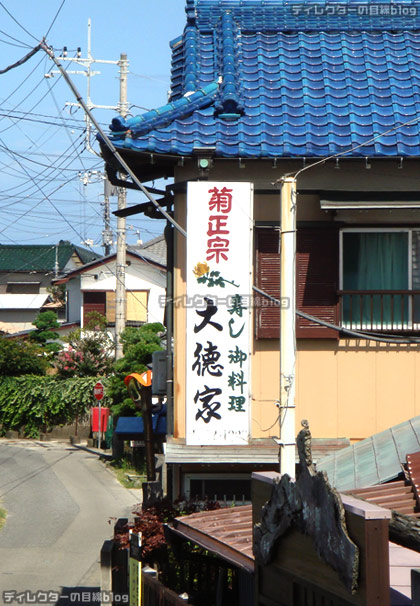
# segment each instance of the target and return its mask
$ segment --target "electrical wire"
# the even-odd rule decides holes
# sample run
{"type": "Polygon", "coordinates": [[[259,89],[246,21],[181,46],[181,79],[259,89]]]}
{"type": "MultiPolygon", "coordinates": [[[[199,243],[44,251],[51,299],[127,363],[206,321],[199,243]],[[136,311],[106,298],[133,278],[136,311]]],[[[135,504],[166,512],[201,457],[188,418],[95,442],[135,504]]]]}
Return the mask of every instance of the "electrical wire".
{"type": "Polygon", "coordinates": [[[0,70],[0,75],[2,75],[15,68],[25,63],[41,49],[41,45],[38,45],[38,46],[34,48],[21,59],[5,68],[0,70]]]}
{"type": "Polygon", "coordinates": [[[13,21],[26,33],[35,40],[39,40],[30,32],[13,16],[1,1],[0,0],[0,5],[13,21]]]}
{"type": "Polygon", "coordinates": [[[60,13],[66,1],[67,0],[62,0],[61,4],[56,13],[47,31],[44,36],[44,38],[47,38],[60,13]]]}
{"type": "Polygon", "coordinates": [[[14,41],[20,44],[22,48],[32,48],[32,45],[30,45],[16,38],[15,38],[3,30],[0,30],[0,33],[4,35],[14,41]]]}
{"type": "Polygon", "coordinates": [[[361,148],[367,146],[381,138],[399,130],[404,127],[416,124],[420,121],[420,116],[419,116],[404,123],[395,126],[383,132],[376,135],[365,142],[343,151],[327,157],[304,167],[295,173],[290,173],[284,176],[292,176],[296,179],[302,173],[310,169],[323,164],[329,160],[336,159],[342,156],[348,155],[361,148]]]}
{"type": "MultiPolygon", "coordinates": [[[[377,333],[366,333],[359,331],[350,330],[320,319],[299,310],[296,310],[296,315],[303,318],[311,321],[323,326],[327,327],[354,338],[394,344],[420,344],[420,338],[392,338],[388,336],[377,333]]],[[[281,301],[270,295],[261,289],[253,285],[253,290],[275,303],[276,305],[281,306],[281,301]]]]}

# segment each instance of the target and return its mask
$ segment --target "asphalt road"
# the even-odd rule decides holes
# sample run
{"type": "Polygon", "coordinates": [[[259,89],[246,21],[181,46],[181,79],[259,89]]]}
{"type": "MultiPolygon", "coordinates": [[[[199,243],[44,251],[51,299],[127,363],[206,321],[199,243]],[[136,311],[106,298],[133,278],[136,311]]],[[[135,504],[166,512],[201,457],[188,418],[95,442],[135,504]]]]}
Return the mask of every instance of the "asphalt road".
{"type": "Polygon", "coordinates": [[[130,517],[134,505],[140,501],[140,491],[126,490],[99,459],[98,454],[93,451],[57,442],[14,441],[0,439],[0,505],[7,510],[7,521],[0,533],[0,603],[7,604],[29,603],[36,592],[42,591],[35,603],[55,603],[53,592],[60,594],[59,604],[82,604],[99,603],[95,599],[87,600],[87,591],[98,593],[100,586],[100,574],[99,557],[103,542],[112,536],[112,518],[130,517]],[[18,596],[23,592],[24,596],[19,603],[18,596]]]}

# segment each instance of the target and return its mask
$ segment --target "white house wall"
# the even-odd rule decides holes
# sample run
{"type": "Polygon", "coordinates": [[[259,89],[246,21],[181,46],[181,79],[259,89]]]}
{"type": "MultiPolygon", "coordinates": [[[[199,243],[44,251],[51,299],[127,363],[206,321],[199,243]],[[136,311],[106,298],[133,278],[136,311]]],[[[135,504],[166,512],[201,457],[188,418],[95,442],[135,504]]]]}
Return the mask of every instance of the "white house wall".
{"type": "MultiPolygon", "coordinates": [[[[138,261],[128,255],[126,260],[130,263],[126,268],[126,275],[125,279],[127,291],[148,291],[148,322],[159,322],[163,323],[164,317],[164,304],[166,288],[166,272],[153,265],[138,261]]],[[[79,305],[76,301],[72,309],[78,306],[79,310],[78,322],[81,318],[81,314],[82,296],[80,291],[115,291],[116,285],[116,263],[113,261],[105,265],[98,266],[79,275],[81,276],[70,280],[67,285],[69,293],[69,301],[73,296],[76,300],[76,295],[75,290],[79,288],[79,305]],[[72,290],[69,289],[73,283],[72,290]]],[[[70,316],[68,321],[75,321],[70,316]]]]}
{"type": "Polygon", "coordinates": [[[67,292],[67,321],[73,323],[73,322],[77,323],[80,322],[81,317],[82,301],[82,295],[80,289],[80,277],[78,276],[71,280],[66,284],[67,292]]]}

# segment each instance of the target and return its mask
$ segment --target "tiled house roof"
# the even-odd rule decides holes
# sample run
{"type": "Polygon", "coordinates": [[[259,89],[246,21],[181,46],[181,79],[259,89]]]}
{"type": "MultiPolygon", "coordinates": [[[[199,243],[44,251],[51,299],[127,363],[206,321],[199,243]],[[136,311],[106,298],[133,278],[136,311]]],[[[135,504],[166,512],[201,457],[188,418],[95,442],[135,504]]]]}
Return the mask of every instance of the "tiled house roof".
{"type": "Polygon", "coordinates": [[[187,23],[183,35],[172,42],[172,95],[169,104],[138,117],[127,119],[115,118],[111,126],[115,147],[160,154],[189,155],[199,148],[212,148],[215,157],[323,157],[356,148],[350,156],[420,156],[419,116],[420,112],[420,0],[408,0],[373,4],[366,1],[345,0],[341,2],[282,0],[186,0],[187,23]],[[415,123],[395,129],[410,120],[415,123]],[[371,143],[372,138],[384,134],[371,143]]]}
{"type": "MultiPolygon", "coordinates": [[[[12,272],[23,271],[50,271],[54,270],[56,258],[56,245],[0,245],[0,271],[12,272]]],[[[77,254],[83,264],[96,259],[100,256],[95,253],[78,246],[74,245],[67,241],[61,241],[58,245],[58,259],[59,271],[63,270],[74,252],[77,254]]]]}
{"type": "Polygon", "coordinates": [[[167,263],[167,249],[165,237],[162,235],[148,241],[140,246],[128,246],[127,249],[128,251],[132,251],[136,253],[142,257],[148,259],[165,267],[167,263]]]}

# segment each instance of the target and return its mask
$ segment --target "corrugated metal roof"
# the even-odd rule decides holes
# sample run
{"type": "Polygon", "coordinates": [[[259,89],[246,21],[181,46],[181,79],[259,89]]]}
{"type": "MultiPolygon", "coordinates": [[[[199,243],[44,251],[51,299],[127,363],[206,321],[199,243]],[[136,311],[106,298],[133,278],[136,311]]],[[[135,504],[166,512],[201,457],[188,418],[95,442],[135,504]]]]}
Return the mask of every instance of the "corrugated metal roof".
{"type": "Polygon", "coordinates": [[[354,488],[363,488],[383,483],[396,478],[401,472],[401,465],[405,463],[407,454],[420,450],[420,415],[377,434],[321,459],[317,464],[317,469],[327,472],[330,483],[339,490],[348,490],[354,488]]]}
{"type": "Polygon", "coordinates": [[[378,505],[384,508],[392,510],[402,514],[409,515],[416,517],[420,517],[412,485],[403,480],[399,480],[384,484],[362,489],[354,489],[347,492],[356,497],[378,505]]]}
{"type": "Polygon", "coordinates": [[[375,4],[355,1],[303,3],[298,0],[187,0],[187,23],[183,35],[172,43],[172,94],[171,103],[135,118],[114,120],[112,126],[115,146],[144,152],[190,156],[196,148],[212,148],[216,157],[323,157],[355,148],[352,156],[420,156],[420,135],[417,122],[389,133],[392,128],[417,118],[420,114],[420,2],[416,0],[397,0],[391,3],[375,4]],[[373,137],[386,132],[380,139],[370,142],[373,137]]]}
{"type": "Polygon", "coordinates": [[[56,255],[56,250],[58,247],[58,258],[59,271],[63,270],[75,251],[83,264],[101,257],[95,253],[78,246],[74,245],[67,241],[60,241],[58,245],[0,245],[0,271],[14,272],[23,271],[53,271],[55,267],[56,255]]]}
{"type": "Polygon", "coordinates": [[[44,306],[45,301],[49,298],[49,294],[0,294],[0,310],[34,310],[39,309],[44,306]]]}
{"type": "Polygon", "coordinates": [[[174,532],[217,554],[228,561],[253,573],[254,568],[254,562],[252,536],[252,505],[246,505],[237,507],[197,513],[174,519],[173,526],[174,532]]]}

